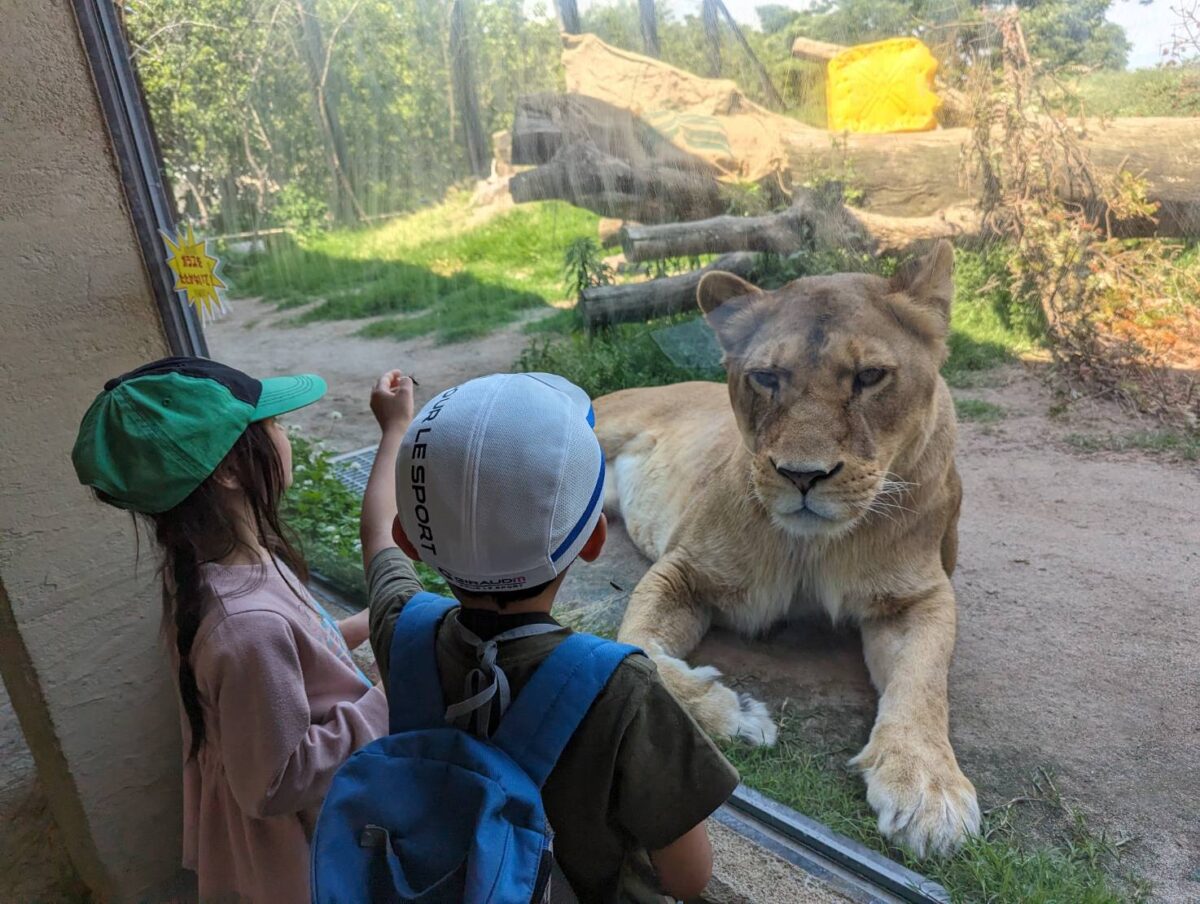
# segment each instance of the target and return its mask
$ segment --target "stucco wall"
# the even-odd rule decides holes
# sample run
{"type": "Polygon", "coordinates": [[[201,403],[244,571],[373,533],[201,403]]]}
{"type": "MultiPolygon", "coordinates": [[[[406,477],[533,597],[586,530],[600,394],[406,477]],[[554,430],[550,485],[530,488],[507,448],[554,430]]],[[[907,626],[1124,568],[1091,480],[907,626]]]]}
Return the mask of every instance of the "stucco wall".
{"type": "Polygon", "coordinates": [[[167,352],[71,7],[65,0],[0,0],[0,292],[0,666],[54,813],[81,877],[105,900],[145,900],[177,876],[180,829],[178,716],[157,634],[159,622],[152,558],[146,546],[138,573],[129,519],[92,501],[76,481],[68,457],[78,420],[105,378],[167,352]]]}

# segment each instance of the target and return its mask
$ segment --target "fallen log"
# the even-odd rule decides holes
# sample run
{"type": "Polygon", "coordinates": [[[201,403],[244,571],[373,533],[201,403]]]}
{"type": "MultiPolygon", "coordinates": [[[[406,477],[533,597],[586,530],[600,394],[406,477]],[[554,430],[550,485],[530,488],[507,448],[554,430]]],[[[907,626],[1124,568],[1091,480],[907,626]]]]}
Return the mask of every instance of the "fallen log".
{"type": "MultiPolygon", "coordinates": [[[[783,135],[794,180],[801,181],[813,172],[850,172],[854,189],[861,193],[863,210],[896,216],[919,217],[936,215],[939,211],[973,204],[980,194],[976,180],[963,178],[963,161],[971,145],[971,130],[965,128],[887,135],[850,134],[833,141],[826,131],[800,126],[783,135]]],[[[1088,120],[1081,126],[1073,125],[1085,152],[1100,175],[1113,176],[1123,170],[1146,179],[1149,199],[1159,204],[1157,223],[1131,222],[1123,232],[1128,235],[1200,236],[1200,118],[1138,117],[1106,121],[1088,120]]],[[[1066,201],[1087,201],[1084,186],[1064,181],[1059,191],[1066,201]]],[[[1004,140],[1000,130],[995,131],[996,147],[1004,140]]]]}
{"type": "MultiPolygon", "coordinates": [[[[513,163],[542,165],[513,177],[513,197],[518,201],[560,198],[602,214],[653,223],[710,218],[728,212],[714,167],[674,146],[665,137],[626,111],[599,100],[571,95],[540,95],[522,100],[513,134],[513,163]]],[[[976,180],[965,175],[963,162],[971,157],[972,130],[964,127],[914,133],[833,135],[783,118],[776,136],[782,145],[782,182],[800,185],[821,173],[842,174],[861,197],[860,206],[865,212],[896,217],[941,217],[940,212],[975,206],[981,193],[976,180]]],[[[1121,225],[1122,235],[1200,236],[1200,118],[1146,117],[1071,124],[1098,174],[1111,177],[1123,170],[1146,179],[1149,199],[1160,204],[1156,222],[1139,221],[1121,225]]],[[[1087,202],[1085,186],[1065,180],[1060,190],[1065,201],[1087,202]]],[[[998,128],[994,140],[999,147],[1004,137],[998,128]]]]}
{"type": "Polygon", "coordinates": [[[791,207],[782,212],[754,217],[722,216],[689,222],[652,225],[626,224],[620,231],[620,241],[626,257],[630,262],[735,251],[769,252],[784,255],[807,248],[820,247],[843,247],[863,251],[875,251],[875,242],[843,204],[838,186],[830,190],[796,189],[791,207]]]}
{"type": "Polygon", "coordinates": [[[983,230],[983,222],[979,209],[966,205],[960,205],[922,217],[895,217],[847,207],[847,215],[855,221],[873,241],[875,253],[903,253],[911,250],[915,246],[941,239],[960,241],[980,237],[983,230]]]}
{"type": "Polygon", "coordinates": [[[597,99],[575,95],[536,94],[519,99],[512,134],[512,159],[515,164],[533,164],[536,168],[513,176],[510,189],[517,203],[558,198],[609,217],[656,222],[707,217],[722,208],[717,172],[710,164],[675,147],[668,139],[627,111],[597,99]]]}
{"type": "Polygon", "coordinates": [[[791,52],[793,57],[811,62],[826,63],[848,48],[844,45],[820,41],[801,36],[794,39],[791,52]]]}
{"type": "Polygon", "coordinates": [[[757,217],[720,216],[699,221],[653,225],[627,224],[619,231],[620,243],[627,259],[632,262],[738,251],[769,252],[784,255],[807,249],[836,247],[868,253],[902,253],[922,243],[942,238],[957,240],[978,236],[983,225],[978,211],[962,205],[924,217],[894,217],[823,202],[808,192],[798,190],[793,207],[779,213],[757,217]]]}
{"type": "Polygon", "coordinates": [[[625,322],[641,321],[696,309],[696,289],[704,274],[713,270],[723,270],[748,278],[753,270],[755,255],[748,252],[737,252],[720,257],[705,267],[685,274],[637,283],[603,286],[586,289],[580,294],[577,306],[588,333],[600,327],[625,322]]]}
{"type": "Polygon", "coordinates": [[[722,205],[718,181],[704,171],[651,162],[639,167],[609,154],[592,144],[577,142],[558,151],[549,163],[515,175],[510,179],[510,189],[516,203],[541,200],[561,199],[604,216],[655,222],[673,219],[695,219],[710,215],[722,205]]]}

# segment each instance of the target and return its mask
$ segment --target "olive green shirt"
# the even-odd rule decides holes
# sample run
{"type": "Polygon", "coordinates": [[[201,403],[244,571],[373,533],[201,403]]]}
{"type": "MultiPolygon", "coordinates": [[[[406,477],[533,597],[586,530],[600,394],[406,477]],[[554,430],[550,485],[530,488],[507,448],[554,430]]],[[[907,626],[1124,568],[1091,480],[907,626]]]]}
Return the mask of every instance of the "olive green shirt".
{"type": "MultiPolygon", "coordinates": [[[[724,803],[738,783],[738,775],[696,723],[665,689],[650,658],[635,655],[626,658],[597,698],[542,788],[547,819],[555,831],[555,855],[581,903],[664,902],[647,854],[679,839],[724,803]]],[[[370,594],[370,639],[385,687],[394,624],[404,604],[422,589],[406,556],[397,548],[381,551],[370,564],[367,577],[370,594]]],[[[446,617],[437,637],[437,664],[446,705],[461,701],[466,676],[476,665],[476,654],[455,617],[446,617]]],[[[541,663],[570,632],[565,630],[500,643],[497,664],[504,670],[515,697],[541,663]]]]}

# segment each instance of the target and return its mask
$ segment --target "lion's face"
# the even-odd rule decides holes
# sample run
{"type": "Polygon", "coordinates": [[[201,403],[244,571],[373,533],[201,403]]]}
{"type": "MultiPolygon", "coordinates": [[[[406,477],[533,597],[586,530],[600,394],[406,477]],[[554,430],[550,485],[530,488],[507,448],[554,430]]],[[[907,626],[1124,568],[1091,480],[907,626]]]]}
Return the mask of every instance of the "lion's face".
{"type": "Polygon", "coordinates": [[[952,249],[942,242],[930,254],[911,263],[890,280],[856,273],[800,279],[774,292],[762,292],[733,275],[717,272],[705,276],[698,289],[699,303],[724,348],[730,398],[744,442],[751,456],[754,490],[780,528],[799,535],[835,535],[849,530],[871,511],[888,518],[904,506],[906,486],[891,472],[898,457],[918,450],[932,428],[933,399],[944,355],[952,286],[952,249]]]}

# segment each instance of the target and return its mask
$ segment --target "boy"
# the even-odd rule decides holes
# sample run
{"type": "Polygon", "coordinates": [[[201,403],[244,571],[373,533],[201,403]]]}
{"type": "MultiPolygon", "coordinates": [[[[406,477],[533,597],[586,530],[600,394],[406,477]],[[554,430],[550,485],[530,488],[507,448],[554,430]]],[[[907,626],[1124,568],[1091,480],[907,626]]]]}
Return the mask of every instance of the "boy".
{"type": "MultiPolygon", "coordinates": [[[[569,633],[549,613],[572,560],[595,561],[607,537],[602,510],[604,460],[592,428],[594,417],[586,393],[561,377],[545,374],[496,374],[442,392],[412,419],[412,381],[397,370],[383,376],[372,393],[371,407],[384,432],[362,504],[362,545],[370,596],[370,640],[385,683],[395,619],[407,601],[422,589],[408,558],[420,559],[444,576],[460,606],[444,619],[437,636],[437,663],[444,697],[457,724],[486,736],[499,722],[508,698],[515,698],[541,662],[569,633]]],[[[555,855],[580,902],[653,902],[698,896],[711,876],[711,850],[704,821],[733,791],[739,776],[663,686],[647,656],[626,657],[585,717],[543,787],[543,804],[555,836],[555,855]]]]}

